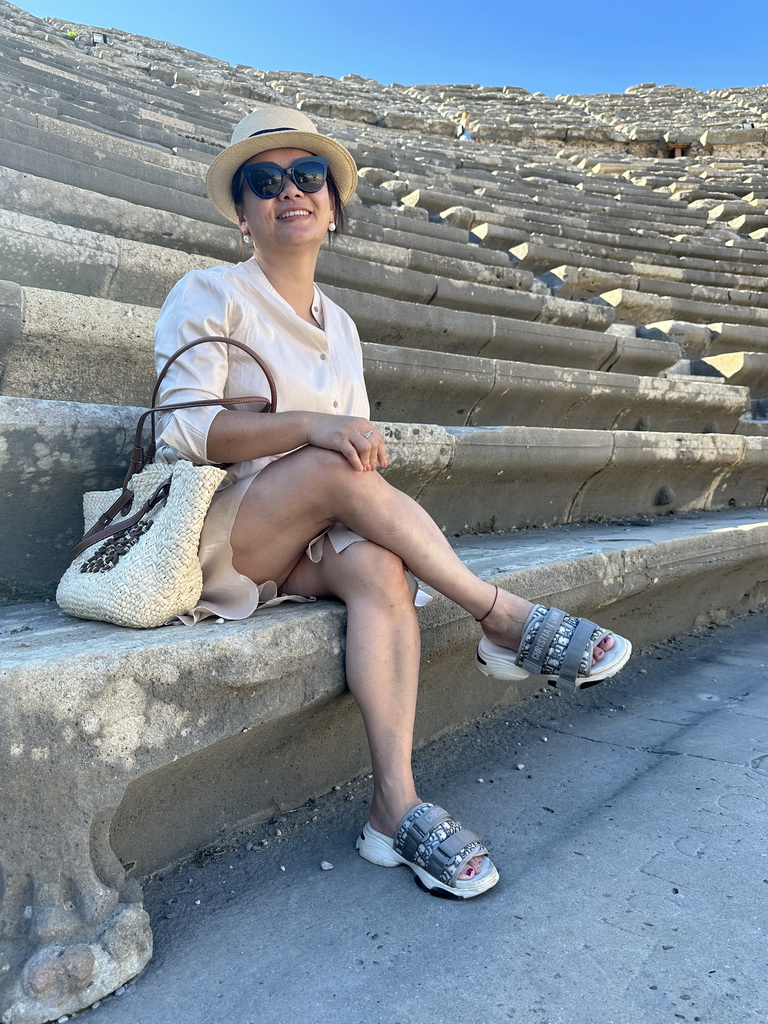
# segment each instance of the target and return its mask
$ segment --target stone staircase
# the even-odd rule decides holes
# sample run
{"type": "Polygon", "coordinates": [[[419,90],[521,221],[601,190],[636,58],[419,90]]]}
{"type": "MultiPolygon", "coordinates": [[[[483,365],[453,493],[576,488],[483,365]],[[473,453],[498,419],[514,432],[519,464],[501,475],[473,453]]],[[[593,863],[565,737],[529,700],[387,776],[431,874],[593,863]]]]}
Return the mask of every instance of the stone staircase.
{"type": "MultiPolygon", "coordinates": [[[[525,595],[594,616],[643,645],[766,603],[768,444],[761,415],[768,395],[768,301],[763,283],[768,256],[768,91],[633,87],[626,96],[546,97],[512,87],[382,85],[353,75],[337,80],[236,67],[157,41],[84,26],[37,18],[0,1],[0,505],[4,530],[0,554],[0,642],[7,723],[0,745],[3,835],[0,858],[0,1020],[5,1024],[40,1024],[88,1005],[143,969],[153,946],[139,882],[148,874],[215,841],[220,828],[294,807],[368,767],[364,735],[342,675],[344,608],[333,603],[267,610],[244,622],[139,632],[69,619],[50,600],[81,528],[81,492],[116,485],[123,476],[132,425],[153,387],[152,325],[165,293],[186,270],[244,258],[236,233],[204,198],[203,173],[239,118],[258,101],[299,106],[349,147],[361,168],[347,235],[320,254],[318,282],[358,323],[374,413],[388,439],[392,481],[427,507],[473,570],[525,595]],[[453,126],[465,108],[481,143],[456,143],[453,126]],[[158,809],[173,807],[173,830],[158,809]],[[668,142],[686,151],[670,159],[668,142]]],[[[478,629],[440,596],[422,612],[424,654],[418,742],[536,688],[480,684],[470,663],[478,629]]]]}

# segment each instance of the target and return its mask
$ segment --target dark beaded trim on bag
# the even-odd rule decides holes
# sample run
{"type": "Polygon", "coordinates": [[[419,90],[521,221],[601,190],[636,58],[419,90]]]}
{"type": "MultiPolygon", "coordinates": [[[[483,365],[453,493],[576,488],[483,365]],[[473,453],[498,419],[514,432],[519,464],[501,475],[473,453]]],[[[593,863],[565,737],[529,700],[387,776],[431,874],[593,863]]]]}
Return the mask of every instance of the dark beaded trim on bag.
{"type": "Polygon", "coordinates": [[[153,520],[144,519],[123,531],[117,533],[98,549],[80,568],[80,573],[105,573],[116,567],[121,557],[129,551],[138,541],[154,524],[153,520]]]}

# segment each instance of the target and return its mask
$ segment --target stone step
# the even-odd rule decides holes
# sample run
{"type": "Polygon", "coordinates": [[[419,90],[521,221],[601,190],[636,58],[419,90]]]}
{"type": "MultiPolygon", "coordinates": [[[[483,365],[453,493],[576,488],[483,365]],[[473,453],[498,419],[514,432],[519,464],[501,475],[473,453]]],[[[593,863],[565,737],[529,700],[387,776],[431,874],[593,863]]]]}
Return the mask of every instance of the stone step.
{"type": "MultiPolygon", "coordinates": [[[[8,796],[4,809],[12,846],[4,848],[3,918],[8,935],[8,964],[0,1009],[3,1018],[38,1024],[87,1007],[139,973],[152,953],[150,922],[142,907],[140,879],[217,842],[220,828],[268,820],[276,811],[294,808],[369,769],[363,734],[344,685],[342,644],[345,616],[342,604],[324,602],[266,609],[246,621],[140,631],[70,619],[51,604],[5,609],[0,622],[0,653],[7,741],[0,748],[0,769],[8,796]],[[167,807],[178,827],[142,830],[147,808],[167,807]],[[49,981],[66,955],[71,984],[54,988],[49,981]]],[[[587,615],[631,638],[635,645],[648,644],[765,605],[764,567],[768,552],[768,522],[764,510],[658,520],[653,522],[465,538],[457,543],[458,554],[475,573],[530,598],[587,615]]],[[[416,738],[419,743],[498,706],[509,706],[541,686],[535,677],[517,686],[481,681],[466,685],[479,629],[459,608],[439,596],[419,613],[424,652],[416,738]]]]}
{"type": "MultiPolygon", "coordinates": [[[[562,278],[561,271],[569,275],[576,275],[571,282],[571,286],[577,289],[571,294],[570,288],[560,297],[574,297],[580,294],[582,288],[588,287],[592,274],[597,278],[601,274],[619,279],[626,277],[649,282],[646,290],[653,290],[654,281],[662,287],[678,283],[729,288],[739,291],[762,291],[765,277],[758,275],[740,275],[726,271],[699,270],[690,268],[686,265],[663,264],[635,261],[631,263],[582,257],[569,257],[566,263],[547,272],[562,278]]],[[[550,279],[544,274],[545,281],[550,279]]]]}
{"type": "Polygon", "coordinates": [[[221,132],[221,107],[214,97],[207,99],[203,92],[194,97],[182,91],[173,90],[167,85],[146,76],[140,82],[128,77],[119,70],[80,52],[55,56],[48,52],[27,48],[25,52],[18,50],[14,53],[10,39],[5,35],[0,48],[0,70],[5,80],[49,90],[59,96],[62,102],[76,104],[79,109],[90,106],[99,113],[112,107],[124,106],[124,118],[138,123],[141,119],[140,111],[154,107],[165,116],[198,127],[199,132],[204,126],[215,135],[221,132]]]}
{"type": "Polygon", "coordinates": [[[170,249],[197,253],[223,262],[235,262],[242,254],[239,233],[232,225],[216,224],[160,209],[155,209],[79,187],[5,167],[0,167],[0,209],[38,219],[42,210],[47,214],[44,222],[63,227],[68,226],[96,233],[103,238],[128,239],[170,249]]]}
{"type": "MultiPolygon", "coordinates": [[[[369,395],[374,414],[384,420],[414,422],[420,418],[447,426],[516,425],[583,428],[730,433],[748,407],[745,388],[617,373],[539,366],[535,364],[368,343],[362,343],[369,395]]],[[[136,405],[148,402],[154,383],[155,372],[151,334],[157,309],[18,286],[10,282],[0,286],[0,378],[3,394],[24,398],[54,398],[58,401],[136,405]]]]}
{"type": "MultiPolygon", "coordinates": [[[[387,477],[397,487],[417,498],[448,535],[630,517],[761,505],[765,501],[768,475],[768,439],[735,435],[586,430],[537,427],[455,427],[381,423],[391,456],[387,477]]],[[[82,534],[82,492],[118,486],[124,473],[138,410],[134,408],[4,397],[0,399],[0,431],[6,451],[0,509],[6,529],[0,554],[1,596],[6,603],[48,597],[69,560],[69,550],[82,534]]]]}
{"type": "Polygon", "coordinates": [[[707,229],[706,221],[702,222],[678,216],[674,218],[667,217],[665,210],[654,220],[649,209],[634,206],[630,209],[616,202],[613,207],[583,205],[578,194],[561,201],[554,199],[547,191],[543,191],[536,202],[522,203],[517,199],[495,204],[493,212],[484,217],[482,211],[476,214],[476,223],[482,223],[484,219],[491,223],[512,228],[520,227],[520,222],[575,229],[584,228],[597,232],[615,232],[630,233],[640,225],[644,230],[667,236],[684,231],[689,234],[700,235],[707,229]]]}
{"type": "Polygon", "coordinates": [[[709,246],[670,242],[666,252],[659,248],[652,252],[644,252],[615,245],[599,245],[585,241],[577,241],[533,232],[528,237],[526,250],[517,245],[510,250],[510,254],[520,269],[533,270],[538,266],[542,269],[548,269],[582,256],[614,261],[651,263],[657,266],[684,266],[688,268],[715,271],[722,267],[729,273],[748,276],[762,273],[760,266],[736,257],[744,256],[744,249],[730,256],[731,247],[726,243],[716,249],[709,246]],[[568,252],[567,257],[556,257],[556,250],[568,252]]]}
{"type": "Polygon", "coordinates": [[[570,248],[561,240],[536,235],[536,240],[513,247],[509,252],[514,265],[535,274],[545,273],[563,264],[591,268],[611,273],[637,273],[650,266],[654,271],[647,276],[678,274],[684,279],[688,279],[685,275],[706,274],[709,278],[695,283],[715,283],[723,279],[721,274],[740,281],[749,282],[749,287],[758,286],[763,279],[753,266],[737,264],[726,259],[726,249],[721,260],[705,260],[689,256],[683,260],[677,257],[658,254],[640,256],[636,253],[625,251],[612,255],[610,251],[601,247],[602,256],[584,252],[582,246],[570,248]]]}
{"type": "Polygon", "coordinates": [[[720,322],[708,324],[712,339],[703,354],[709,356],[727,352],[752,351],[764,353],[768,352],[768,327],[758,326],[749,326],[741,324],[720,322]]]}
{"type": "Polygon", "coordinates": [[[751,326],[768,327],[768,309],[705,301],[696,301],[620,288],[603,293],[599,298],[614,309],[618,323],[636,324],[664,320],[684,320],[702,324],[725,319],[733,323],[751,326]]]}
{"type": "Polygon", "coordinates": [[[5,146],[23,145],[27,149],[40,149],[39,157],[42,167],[46,158],[54,156],[79,164],[103,168],[106,164],[110,171],[152,185],[200,197],[205,197],[204,179],[206,164],[182,158],[178,159],[168,150],[150,146],[88,127],[16,109],[13,119],[6,116],[0,117],[0,138],[5,146]]]}
{"type": "MultiPolygon", "coordinates": [[[[203,222],[103,196],[95,207],[92,192],[6,168],[0,167],[0,209],[38,218],[43,203],[47,214],[46,220],[58,225],[68,225],[97,233],[200,254],[222,262],[234,262],[246,255],[236,229],[203,222]]],[[[530,292],[534,282],[533,273],[513,269],[503,255],[448,245],[448,250],[458,252],[461,256],[450,256],[402,246],[412,241],[412,234],[386,229],[384,233],[389,242],[373,241],[359,236],[358,228],[364,228],[368,222],[353,217],[350,228],[358,233],[336,237],[332,250],[374,263],[400,267],[483,284],[492,284],[530,292]]]]}
{"type": "Polygon", "coordinates": [[[762,286],[755,290],[740,289],[736,284],[729,288],[723,281],[716,285],[689,282],[634,273],[630,274],[611,274],[584,268],[563,266],[555,269],[543,277],[543,281],[550,286],[554,294],[561,298],[576,301],[581,301],[598,296],[606,291],[619,288],[678,299],[753,307],[768,308],[768,295],[762,286]]]}
{"type": "MultiPolygon", "coordinates": [[[[140,298],[142,304],[160,306],[171,288],[188,271],[222,262],[195,254],[106,235],[6,211],[0,208],[0,244],[5,252],[4,269],[10,279],[26,284],[129,302],[140,298]]],[[[357,246],[355,239],[324,249],[318,262],[317,281],[408,301],[524,319],[539,317],[544,309],[557,310],[547,297],[497,286],[501,268],[485,273],[483,264],[478,275],[470,261],[409,258],[409,251],[389,246],[357,246]],[[412,269],[413,263],[430,264],[441,274],[412,269]],[[455,280],[451,272],[458,270],[460,280],[455,280]]],[[[507,281],[532,285],[533,277],[509,269],[507,281]]],[[[244,245],[232,260],[248,258],[244,245]]]]}
{"type": "Polygon", "coordinates": [[[203,196],[180,192],[174,188],[141,180],[124,173],[103,167],[95,153],[91,163],[85,163],[77,156],[73,158],[45,152],[21,142],[5,141],[3,145],[3,164],[18,171],[85,189],[98,196],[115,197],[142,206],[215,224],[226,223],[203,196]]]}

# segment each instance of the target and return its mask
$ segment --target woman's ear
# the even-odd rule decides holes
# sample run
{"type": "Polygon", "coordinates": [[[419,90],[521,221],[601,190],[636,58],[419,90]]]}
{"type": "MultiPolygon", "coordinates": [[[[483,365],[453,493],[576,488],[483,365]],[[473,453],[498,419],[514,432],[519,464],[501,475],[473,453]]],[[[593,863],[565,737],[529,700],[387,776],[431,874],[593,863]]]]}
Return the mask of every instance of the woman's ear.
{"type": "Polygon", "coordinates": [[[236,203],[235,208],[238,220],[238,224],[242,241],[247,245],[251,243],[252,239],[251,240],[250,230],[245,217],[242,205],[236,203]]]}

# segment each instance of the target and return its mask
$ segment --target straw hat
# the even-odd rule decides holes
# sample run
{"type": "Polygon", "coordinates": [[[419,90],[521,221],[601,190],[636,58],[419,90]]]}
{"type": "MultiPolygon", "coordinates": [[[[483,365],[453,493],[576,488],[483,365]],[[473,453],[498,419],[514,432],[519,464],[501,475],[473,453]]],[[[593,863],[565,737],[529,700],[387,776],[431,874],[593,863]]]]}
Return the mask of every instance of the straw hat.
{"type": "Polygon", "coordinates": [[[207,194],[216,209],[232,222],[237,223],[237,217],[231,189],[233,177],[242,164],[260,153],[279,148],[299,149],[327,158],[330,170],[338,189],[342,203],[348,202],[355,190],[357,183],[357,169],[353,157],[340,143],[319,133],[311,120],[302,112],[292,108],[264,105],[251,112],[236,125],[233,131],[230,144],[210,165],[206,178],[207,194]]]}

